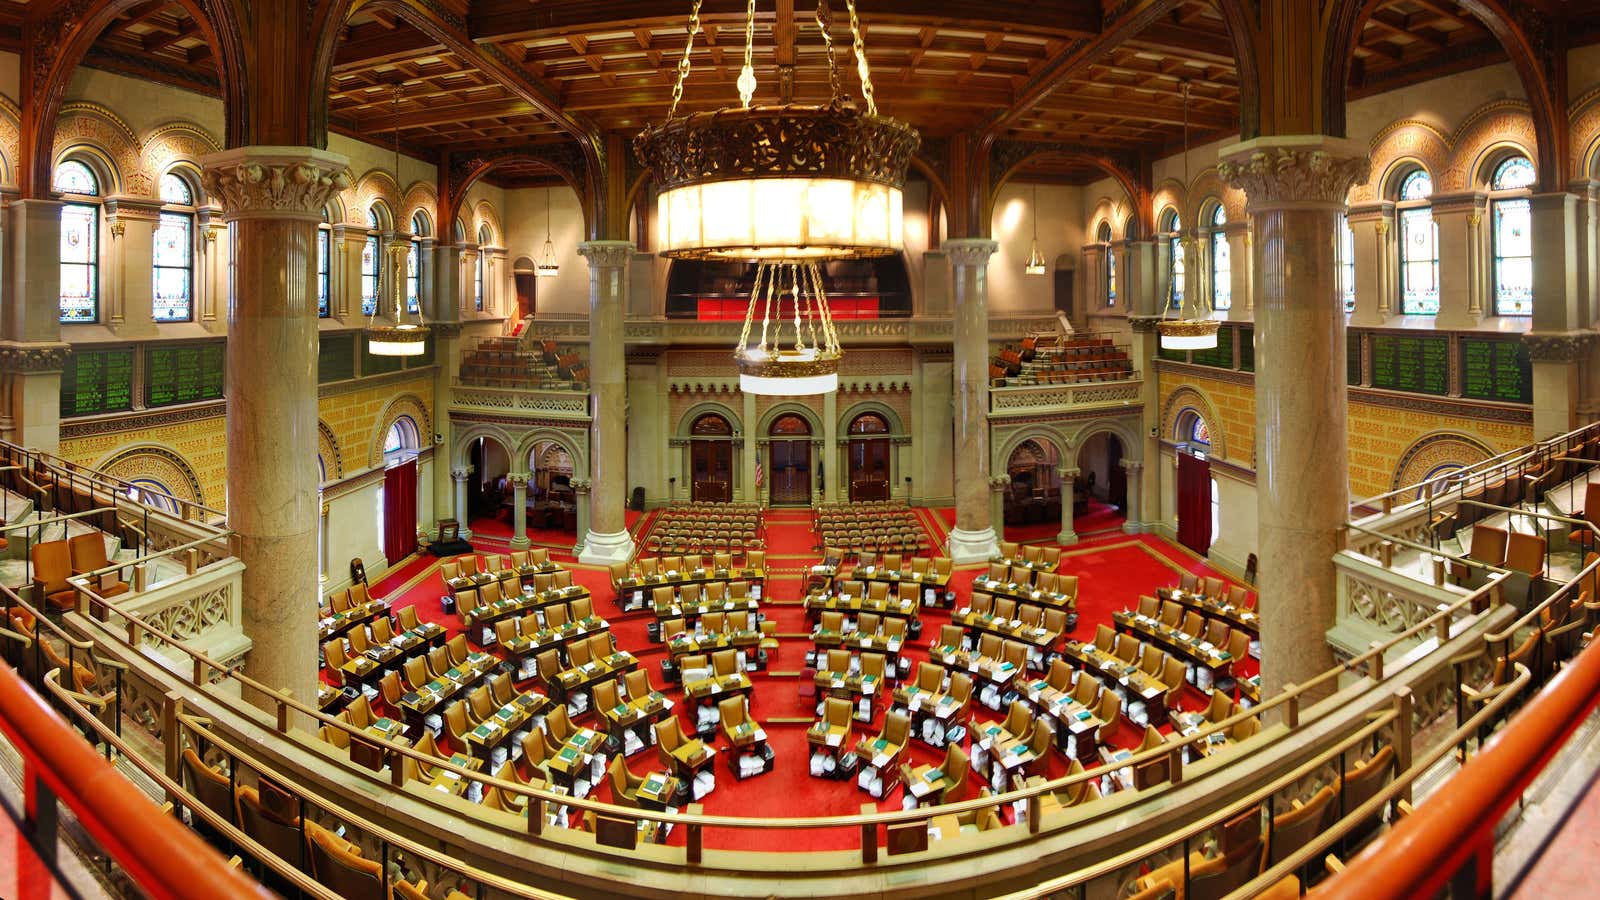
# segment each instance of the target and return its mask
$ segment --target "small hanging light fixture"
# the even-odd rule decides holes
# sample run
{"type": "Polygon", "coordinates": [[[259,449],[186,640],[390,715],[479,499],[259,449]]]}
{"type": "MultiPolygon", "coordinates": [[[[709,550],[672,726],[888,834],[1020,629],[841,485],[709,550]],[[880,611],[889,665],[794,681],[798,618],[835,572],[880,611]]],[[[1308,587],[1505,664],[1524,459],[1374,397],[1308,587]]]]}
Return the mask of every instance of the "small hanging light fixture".
{"type": "Polygon", "coordinates": [[[559,274],[560,266],[556,259],[554,246],[551,237],[551,188],[546,188],[545,192],[547,220],[547,233],[540,259],[536,266],[536,277],[553,277],[559,274]]]}
{"type": "MultiPolygon", "coordinates": [[[[420,356],[426,353],[428,330],[421,316],[420,307],[413,320],[407,316],[406,290],[408,258],[412,248],[411,242],[391,239],[386,248],[390,277],[389,294],[394,303],[393,324],[377,324],[377,311],[383,304],[375,304],[366,329],[368,353],[377,356],[420,356]]],[[[401,84],[397,81],[393,87],[392,111],[393,137],[393,169],[396,185],[400,184],[399,111],[401,84]]]]}
{"type": "MultiPolygon", "coordinates": [[[[1218,322],[1210,318],[1212,310],[1209,298],[1199,296],[1201,292],[1184,290],[1177,318],[1163,318],[1157,325],[1161,347],[1170,350],[1210,349],[1217,347],[1218,322]]],[[[1189,164],[1189,141],[1188,118],[1191,83],[1186,79],[1181,82],[1183,109],[1184,184],[1186,191],[1190,185],[1189,164]]],[[[1180,247],[1187,259],[1193,248],[1194,240],[1180,221],[1180,247]]]]}
{"type": "Polygon", "coordinates": [[[1032,240],[1030,254],[1024,269],[1026,275],[1044,275],[1047,271],[1047,267],[1038,246],[1037,233],[1037,212],[1038,208],[1037,195],[1037,183],[1034,183],[1032,194],[1032,240]]]}

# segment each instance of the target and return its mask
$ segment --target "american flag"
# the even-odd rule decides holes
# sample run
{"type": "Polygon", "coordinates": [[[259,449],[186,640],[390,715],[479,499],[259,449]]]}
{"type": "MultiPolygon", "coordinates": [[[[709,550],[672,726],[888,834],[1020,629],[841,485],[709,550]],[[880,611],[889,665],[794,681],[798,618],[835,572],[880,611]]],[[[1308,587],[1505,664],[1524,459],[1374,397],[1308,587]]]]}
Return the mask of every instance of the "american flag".
{"type": "Polygon", "coordinates": [[[755,463],[755,473],[754,478],[756,487],[759,488],[764,484],[764,467],[762,461],[758,458],[755,463]]]}

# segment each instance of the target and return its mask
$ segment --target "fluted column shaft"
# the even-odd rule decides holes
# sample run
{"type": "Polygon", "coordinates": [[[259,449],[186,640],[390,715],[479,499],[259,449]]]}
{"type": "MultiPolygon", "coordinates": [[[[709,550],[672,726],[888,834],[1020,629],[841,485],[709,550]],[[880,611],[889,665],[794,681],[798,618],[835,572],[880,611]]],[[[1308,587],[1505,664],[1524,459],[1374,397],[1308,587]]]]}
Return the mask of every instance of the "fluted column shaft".
{"type": "Polygon", "coordinates": [[[590,436],[590,483],[588,526],[579,560],[586,563],[605,563],[628,560],[633,554],[633,541],[626,528],[626,376],[623,336],[626,267],[634,252],[634,243],[626,241],[591,241],[579,245],[579,251],[588,261],[590,269],[590,358],[592,413],[590,436]]]}
{"type": "Polygon", "coordinates": [[[1074,526],[1074,504],[1073,500],[1075,480],[1080,473],[1080,469],[1073,467],[1063,467],[1057,470],[1060,478],[1060,492],[1061,508],[1060,519],[1061,527],[1058,537],[1059,544],[1068,545],[1077,543],[1078,539],[1074,526]]]}
{"type": "Polygon", "coordinates": [[[450,469],[450,477],[453,484],[453,515],[458,522],[460,536],[464,539],[470,538],[468,494],[468,481],[471,473],[469,468],[464,467],[450,469]]]}
{"type": "Polygon", "coordinates": [[[514,548],[520,549],[528,547],[531,543],[527,533],[527,525],[526,508],[529,473],[519,472],[510,474],[509,480],[513,488],[513,527],[510,545],[514,548]]]}
{"type": "Polygon", "coordinates": [[[947,554],[957,563],[986,560],[999,552],[989,505],[989,436],[987,412],[989,344],[987,316],[987,264],[998,246],[993,240],[964,238],[945,241],[942,247],[951,262],[954,306],[953,362],[954,392],[954,439],[956,523],[949,540],[947,554]]]}
{"type": "Polygon", "coordinates": [[[1263,694],[1272,695],[1289,683],[1300,683],[1332,667],[1333,657],[1324,635],[1336,618],[1337,594],[1333,560],[1348,513],[1348,458],[1345,320],[1337,286],[1337,227],[1350,185],[1365,178],[1369,163],[1364,145],[1325,136],[1278,136],[1224,148],[1218,174],[1247,194],[1254,233],[1257,473],[1263,694]]]}
{"type": "MultiPolygon", "coordinates": [[[[235,295],[229,307],[227,359],[227,518],[245,567],[242,580],[244,630],[254,643],[248,661],[251,676],[267,685],[289,690],[300,702],[315,703],[318,662],[317,621],[318,578],[317,357],[316,227],[328,196],[349,185],[344,156],[302,147],[245,147],[214,154],[203,159],[207,194],[219,200],[235,232],[235,295]]],[[[265,697],[251,700],[273,709],[265,697]]]]}

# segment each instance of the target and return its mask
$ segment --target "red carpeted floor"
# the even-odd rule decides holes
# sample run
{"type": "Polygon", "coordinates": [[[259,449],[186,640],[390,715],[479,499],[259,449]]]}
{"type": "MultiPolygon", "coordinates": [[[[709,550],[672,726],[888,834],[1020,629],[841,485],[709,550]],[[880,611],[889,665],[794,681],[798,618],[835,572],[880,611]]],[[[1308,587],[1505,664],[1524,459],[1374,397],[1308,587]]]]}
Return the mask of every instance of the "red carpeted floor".
{"type": "MultiPolygon", "coordinates": [[[[800,602],[804,571],[814,559],[809,510],[780,510],[765,518],[771,574],[761,608],[776,623],[781,646],[766,672],[754,673],[753,713],[764,724],[777,759],[774,771],[741,782],[729,774],[726,751],[716,765],[717,788],[702,800],[706,813],[787,817],[855,814],[871,797],[852,783],[810,777],[805,731],[815,714],[815,700],[801,697],[799,676],[812,643],[800,602]]],[[[1079,575],[1078,623],[1073,638],[1092,637],[1097,624],[1110,624],[1112,612],[1132,606],[1158,586],[1175,583],[1180,572],[1217,574],[1185,551],[1154,537],[1113,532],[1089,538],[1063,551],[1062,572],[1079,575]]],[[[667,689],[659,667],[665,651],[645,638],[650,613],[621,614],[602,568],[568,563],[576,581],[592,591],[596,612],[608,619],[619,646],[636,654],[658,688],[667,689]]],[[[397,608],[415,604],[422,620],[440,622],[453,634],[461,630],[460,616],[443,612],[439,600],[445,592],[436,558],[425,556],[406,562],[379,582],[374,593],[389,597],[397,608]]],[[[707,829],[705,846],[722,849],[788,850],[841,850],[859,847],[859,834],[849,829],[786,831],[707,829]]],[[[922,638],[905,647],[913,669],[950,615],[942,610],[924,610],[922,638]]],[[[1124,720],[1105,734],[1109,744],[1135,747],[1142,731],[1124,720]]],[[[959,566],[953,581],[959,608],[970,594],[971,582],[984,566],[959,566]]],[[[907,759],[914,764],[938,762],[944,755],[913,739],[907,759]]],[[[941,524],[954,520],[950,510],[924,511],[930,538],[942,540],[941,524]]],[[[640,774],[660,767],[653,750],[642,750],[628,760],[629,768],[640,774]]],[[[887,703],[880,703],[873,723],[855,727],[856,736],[877,735],[887,703]]],[[[1186,708],[1203,709],[1207,698],[1190,686],[1181,701],[1186,708]]],[[[1067,760],[1053,752],[1047,774],[1064,775],[1067,760]]],[[[1003,716],[974,702],[975,718],[982,723],[1003,716]]],[[[900,809],[901,793],[898,789],[877,805],[884,809],[900,809]]],[[[503,539],[484,535],[480,550],[500,552],[503,539]]],[[[630,527],[639,535],[649,527],[650,520],[630,513],[630,527]]],[[[593,796],[609,800],[610,787],[602,783],[593,796]]],[[[683,724],[691,722],[683,704],[678,704],[683,724]]],[[[668,842],[681,845],[682,834],[676,832],[668,842]]],[[[485,534],[474,522],[475,543],[485,534]]],[[[1245,675],[1254,674],[1254,660],[1248,660],[1245,675]]]]}

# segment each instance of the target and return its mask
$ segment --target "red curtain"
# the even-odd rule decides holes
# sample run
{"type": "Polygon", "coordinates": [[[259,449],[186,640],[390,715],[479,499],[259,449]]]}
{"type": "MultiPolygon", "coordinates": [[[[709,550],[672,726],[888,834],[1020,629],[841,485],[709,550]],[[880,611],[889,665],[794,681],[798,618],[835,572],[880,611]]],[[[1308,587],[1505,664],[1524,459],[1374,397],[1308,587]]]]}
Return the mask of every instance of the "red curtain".
{"type": "Polygon", "coordinates": [[[1211,539],[1211,478],[1209,472],[1209,461],[1188,453],[1178,453],[1178,540],[1185,546],[1202,555],[1208,552],[1211,539]]]}
{"type": "Polygon", "coordinates": [[[385,469],[383,552],[391,566],[415,551],[417,522],[417,462],[413,459],[385,469]]]}

